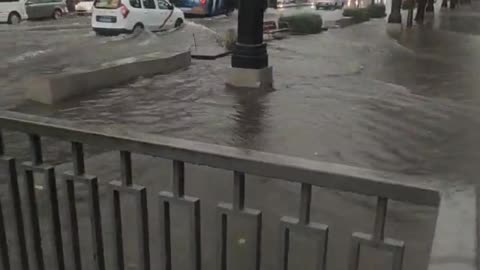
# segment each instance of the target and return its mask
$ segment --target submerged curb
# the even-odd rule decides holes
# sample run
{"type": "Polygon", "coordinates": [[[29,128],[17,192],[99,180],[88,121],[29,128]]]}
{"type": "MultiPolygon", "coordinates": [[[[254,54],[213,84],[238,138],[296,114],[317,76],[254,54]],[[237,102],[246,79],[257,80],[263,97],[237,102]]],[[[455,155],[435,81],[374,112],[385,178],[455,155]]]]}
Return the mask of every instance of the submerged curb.
{"type": "Polygon", "coordinates": [[[66,72],[56,75],[40,76],[29,79],[25,82],[27,90],[26,95],[27,99],[42,103],[51,105],[68,99],[72,97],[82,95],[105,88],[111,87],[131,81],[139,77],[147,77],[160,74],[166,74],[188,67],[191,63],[191,56],[189,51],[164,57],[166,55],[157,53],[144,55],[139,57],[123,59],[114,62],[106,63],[99,67],[94,69],[66,72]]]}

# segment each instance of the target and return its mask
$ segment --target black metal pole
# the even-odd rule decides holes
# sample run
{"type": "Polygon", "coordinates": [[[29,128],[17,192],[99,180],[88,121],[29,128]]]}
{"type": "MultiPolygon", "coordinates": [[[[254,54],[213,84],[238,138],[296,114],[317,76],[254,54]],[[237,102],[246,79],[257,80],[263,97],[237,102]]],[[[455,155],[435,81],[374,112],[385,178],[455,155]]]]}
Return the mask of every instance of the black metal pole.
{"type": "Polygon", "coordinates": [[[264,14],[267,4],[267,0],[240,0],[238,10],[238,36],[236,45],[232,57],[232,67],[236,68],[257,69],[262,69],[268,67],[268,57],[266,45],[263,41],[263,22],[264,14]]]}
{"type": "Polygon", "coordinates": [[[392,0],[391,12],[388,18],[388,23],[401,23],[401,0],[392,0]]]}

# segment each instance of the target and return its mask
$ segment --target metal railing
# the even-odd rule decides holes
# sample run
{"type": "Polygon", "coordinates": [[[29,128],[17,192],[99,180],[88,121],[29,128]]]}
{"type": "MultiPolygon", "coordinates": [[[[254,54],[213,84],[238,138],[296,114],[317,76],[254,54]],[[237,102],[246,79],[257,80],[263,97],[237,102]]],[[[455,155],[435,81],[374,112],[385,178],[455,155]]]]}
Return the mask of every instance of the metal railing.
{"type": "MultiPolygon", "coordinates": [[[[0,112],[0,162],[5,164],[10,194],[1,194],[4,200],[10,201],[13,206],[18,249],[16,254],[8,247],[3,215],[0,210],[0,258],[3,269],[9,270],[11,256],[19,256],[22,269],[45,269],[37,201],[35,190],[34,174],[43,173],[50,208],[54,247],[53,251],[57,269],[65,269],[65,241],[62,237],[61,228],[63,223],[68,224],[71,241],[68,246],[72,251],[75,270],[85,269],[82,265],[80,243],[84,237],[80,237],[79,233],[75,195],[75,183],[84,183],[88,188],[88,197],[92,235],[92,252],[95,259],[95,270],[106,270],[104,239],[101,218],[98,179],[86,173],[85,164],[84,145],[100,145],[105,148],[118,151],[120,155],[121,181],[110,182],[114,233],[115,263],[114,269],[125,270],[120,197],[124,194],[134,195],[136,199],[136,219],[138,223],[138,269],[150,270],[150,242],[146,188],[135,184],[132,172],[132,152],[171,160],[173,165],[172,190],[159,192],[161,247],[161,261],[165,270],[172,270],[172,245],[171,228],[171,205],[183,205],[190,209],[191,222],[189,231],[192,255],[189,259],[189,269],[200,270],[202,264],[201,251],[200,199],[189,196],[185,193],[185,164],[187,163],[229,170],[233,172],[233,192],[231,204],[220,203],[217,210],[219,228],[217,246],[218,270],[228,269],[228,254],[232,251],[227,240],[227,231],[230,218],[241,217],[252,225],[245,234],[254,241],[247,241],[248,256],[237,262],[236,269],[260,269],[262,217],[261,211],[245,208],[245,190],[246,174],[290,181],[299,184],[300,192],[298,217],[284,217],[279,221],[281,228],[278,267],[283,270],[288,268],[290,237],[291,232],[300,232],[309,235],[319,243],[316,260],[317,269],[326,269],[329,229],[327,225],[311,222],[312,186],[377,197],[377,204],[373,230],[371,234],[357,232],[352,235],[349,257],[349,270],[358,269],[361,247],[366,246],[392,253],[392,269],[401,270],[405,246],[403,242],[384,237],[388,202],[392,200],[441,208],[445,201],[439,191],[402,183],[393,179],[383,179],[375,171],[278,155],[164,137],[104,127],[87,128],[68,122],[11,112],[0,112]],[[41,141],[42,137],[50,137],[71,143],[73,172],[65,172],[62,179],[66,185],[68,220],[61,220],[57,190],[57,181],[54,166],[44,163],[41,141]],[[1,130],[17,131],[27,134],[30,144],[31,161],[23,163],[20,168],[25,184],[24,196],[19,188],[16,159],[6,156],[1,130]],[[29,218],[30,226],[25,225],[24,215],[29,218]]],[[[439,223],[450,218],[449,214],[457,209],[440,209],[432,249],[432,259],[454,254],[456,243],[443,241],[441,237],[444,231],[453,231],[459,226],[466,226],[459,221],[441,227],[439,223]]],[[[454,269],[442,263],[432,262],[428,269],[454,269]]],[[[459,264],[470,269],[476,269],[472,262],[475,258],[469,257],[459,264]]],[[[476,243],[476,230],[468,234],[476,243]]]]}

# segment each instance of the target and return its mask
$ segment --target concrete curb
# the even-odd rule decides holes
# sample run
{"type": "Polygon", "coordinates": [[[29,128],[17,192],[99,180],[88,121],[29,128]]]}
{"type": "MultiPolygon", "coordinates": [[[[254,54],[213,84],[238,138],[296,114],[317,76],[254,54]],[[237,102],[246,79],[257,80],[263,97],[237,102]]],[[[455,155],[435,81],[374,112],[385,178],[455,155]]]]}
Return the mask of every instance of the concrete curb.
{"type": "Polygon", "coordinates": [[[231,51],[227,50],[217,50],[213,51],[205,50],[206,51],[199,50],[195,50],[197,51],[192,51],[191,54],[192,59],[203,60],[214,60],[227,56],[231,54],[231,51]]]}
{"type": "Polygon", "coordinates": [[[159,53],[149,54],[134,58],[122,59],[118,61],[107,63],[96,69],[68,72],[55,75],[41,76],[27,80],[26,85],[27,89],[26,98],[38,102],[51,105],[75,96],[86,94],[97,90],[129,82],[141,76],[146,77],[161,74],[165,74],[188,67],[191,62],[191,57],[190,52],[184,52],[166,57],[162,57],[159,53]]]}

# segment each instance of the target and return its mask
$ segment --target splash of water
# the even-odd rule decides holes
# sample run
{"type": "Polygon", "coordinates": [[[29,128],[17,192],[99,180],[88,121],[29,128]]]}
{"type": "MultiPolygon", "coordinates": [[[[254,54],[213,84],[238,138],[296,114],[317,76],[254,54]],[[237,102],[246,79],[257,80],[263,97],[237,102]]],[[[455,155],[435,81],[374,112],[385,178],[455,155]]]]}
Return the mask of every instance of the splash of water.
{"type": "Polygon", "coordinates": [[[28,51],[24,53],[14,57],[7,60],[8,63],[12,64],[21,62],[38,56],[41,55],[45,54],[51,51],[51,49],[48,49],[44,50],[28,51]]]}

